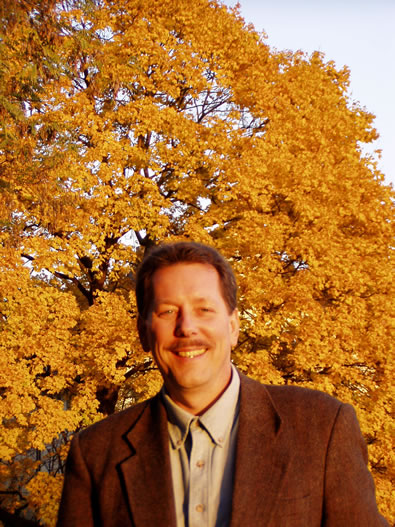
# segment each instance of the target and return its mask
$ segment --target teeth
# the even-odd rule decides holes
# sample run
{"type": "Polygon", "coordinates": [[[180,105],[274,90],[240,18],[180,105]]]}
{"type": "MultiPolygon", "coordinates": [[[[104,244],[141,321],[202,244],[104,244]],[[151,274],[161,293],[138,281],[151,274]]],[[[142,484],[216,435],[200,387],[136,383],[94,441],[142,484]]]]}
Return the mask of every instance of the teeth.
{"type": "Polygon", "coordinates": [[[197,350],[182,352],[180,351],[176,353],[181,357],[186,358],[193,358],[201,355],[205,353],[206,349],[201,349],[197,350]]]}

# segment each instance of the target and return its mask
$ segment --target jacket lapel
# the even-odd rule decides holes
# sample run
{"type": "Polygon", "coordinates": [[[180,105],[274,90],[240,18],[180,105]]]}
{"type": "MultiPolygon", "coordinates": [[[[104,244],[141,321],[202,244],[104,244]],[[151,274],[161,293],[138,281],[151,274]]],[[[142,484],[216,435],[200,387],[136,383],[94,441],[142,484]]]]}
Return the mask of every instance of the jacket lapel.
{"type": "Polygon", "coordinates": [[[238,437],[236,451],[235,471],[232,507],[231,527],[255,525],[268,525],[292,455],[292,451],[285,428],[266,388],[241,375],[240,410],[238,437]]]}
{"type": "Polygon", "coordinates": [[[175,514],[168,441],[167,419],[165,410],[158,395],[149,402],[138,419],[124,437],[131,449],[131,456],[124,460],[120,466],[121,474],[126,490],[132,522],[135,527],[176,527],[176,519],[175,514]]]}

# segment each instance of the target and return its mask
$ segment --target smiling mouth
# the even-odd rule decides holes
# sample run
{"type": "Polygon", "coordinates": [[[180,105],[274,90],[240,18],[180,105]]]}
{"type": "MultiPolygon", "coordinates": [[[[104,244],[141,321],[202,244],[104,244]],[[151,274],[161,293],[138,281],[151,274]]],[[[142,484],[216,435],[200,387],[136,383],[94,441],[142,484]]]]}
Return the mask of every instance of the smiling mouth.
{"type": "Polygon", "coordinates": [[[191,350],[187,351],[175,351],[175,353],[179,356],[183,358],[194,358],[203,355],[207,350],[206,348],[202,348],[202,349],[191,350]]]}

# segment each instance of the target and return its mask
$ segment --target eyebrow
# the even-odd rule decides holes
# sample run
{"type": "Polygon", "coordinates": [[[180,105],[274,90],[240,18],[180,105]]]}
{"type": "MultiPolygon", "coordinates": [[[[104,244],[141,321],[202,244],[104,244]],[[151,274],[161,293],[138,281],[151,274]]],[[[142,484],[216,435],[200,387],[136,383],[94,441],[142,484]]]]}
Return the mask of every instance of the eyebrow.
{"type": "MultiPolygon", "coordinates": [[[[215,300],[209,297],[189,297],[191,301],[191,303],[196,304],[203,303],[208,302],[206,303],[216,304],[215,300]]],[[[165,299],[159,299],[156,301],[154,301],[154,305],[157,306],[165,304],[166,305],[177,305],[178,303],[176,299],[169,299],[163,298],[165,299]]]]}

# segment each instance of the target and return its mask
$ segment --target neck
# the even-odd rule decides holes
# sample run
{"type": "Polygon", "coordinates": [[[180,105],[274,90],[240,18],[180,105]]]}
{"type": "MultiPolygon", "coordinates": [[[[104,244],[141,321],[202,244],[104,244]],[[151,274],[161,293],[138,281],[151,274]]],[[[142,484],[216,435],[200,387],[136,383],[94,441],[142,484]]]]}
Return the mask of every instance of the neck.
{"type": "Polygon", "coordinates": [[[170,386],[166,386],[166,389],[172,401],[184,410],[193,415],[198,416],[203,415],[223,394],[231,383],[232,377],[232,370],[230,370],[230,375],[222,389],[214,395],[211,393],[205,392],[203,388],[180,391],[175,392],[170,386]]]}

